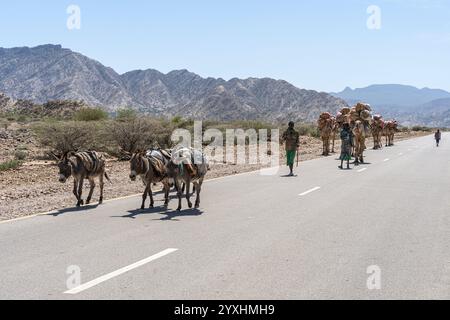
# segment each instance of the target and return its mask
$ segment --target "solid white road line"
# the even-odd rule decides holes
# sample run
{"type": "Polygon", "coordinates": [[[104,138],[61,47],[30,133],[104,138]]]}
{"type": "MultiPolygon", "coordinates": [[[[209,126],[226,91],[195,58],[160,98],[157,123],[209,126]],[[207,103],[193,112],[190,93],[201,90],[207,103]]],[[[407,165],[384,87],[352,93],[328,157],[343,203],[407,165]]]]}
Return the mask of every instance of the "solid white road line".
{"type": "Polygon", "coordinates": [[[178,249],[168,249],[161,252],[150,257],[115,271],[86,283],[75,288],[69,290],[63,293],[68,294],[75,295],[93,287],[99,284],[109,280],[132,270],[140,267],[151,262],[163,257],[174,252],[178,251],[178,249]]]}
{"type": "Polygon", "coordinates": [[[357,171],[358,172],[360,173],[366,171],[367,169],[368,168],[364,168],[357,171]]]}
{"type": "Polygon", "coordinates": [[[320,187],[317,187],[313,188],[305,192],[300,194],[300,196],[304,196],[316,191],[322,188],[320,187]]]}

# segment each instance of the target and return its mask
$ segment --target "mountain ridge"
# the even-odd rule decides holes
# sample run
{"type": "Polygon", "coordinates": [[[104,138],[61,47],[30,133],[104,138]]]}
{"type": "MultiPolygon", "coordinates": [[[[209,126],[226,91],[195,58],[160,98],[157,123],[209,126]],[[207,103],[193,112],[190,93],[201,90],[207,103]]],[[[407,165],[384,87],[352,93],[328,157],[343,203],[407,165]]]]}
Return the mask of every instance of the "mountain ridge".
{"type": "Polygon", "coordinates": [[[170,116],[178,115],[203,119],[226,120],[254,120],[259,119],[278,121],[293,120],[314,122],[322,111],[336,112],[347,105],[344,100],[332,96],[327,93],[298,88],[286,81],[267,78],[252,78],[242,79],[234,78],[227,81],[221,78],[204,78],[185,69],[171,71],[165,74],[155,69],[134,70],[120,74],[113,69],[83,55],[61,46],[48,44],[35,47],[0,48],[0,91],[15,99],[25,99],[40,103],[52,100],[78,100],[93,106],[99,106],[112,111],[122,107],[132,107],[146,114],[170,116]]]}
{"type": "Polygon", "coordinates": [[[424,104],[439,99],[446,98],[450,98],[450,92],[440,89],[431,89],[427,87],[421,89],[410,85],[394,84],[376,84],[361,88],[357,88],[353,89],[347,86],[343,91],[336,93],[329,93],[335,96],[343,99],[348,102],[352,102],[356,100],[363,100],[368,103],[383,106],[388,105],[400,107],[407,107],[424,104]]]}

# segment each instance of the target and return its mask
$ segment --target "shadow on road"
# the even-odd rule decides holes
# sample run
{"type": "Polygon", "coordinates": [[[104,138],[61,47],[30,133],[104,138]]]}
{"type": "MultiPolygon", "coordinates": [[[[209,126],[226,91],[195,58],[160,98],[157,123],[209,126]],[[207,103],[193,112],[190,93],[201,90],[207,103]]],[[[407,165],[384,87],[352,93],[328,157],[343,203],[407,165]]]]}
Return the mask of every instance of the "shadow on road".
{"type": "Polygon", "coordinates": [[[167,216],[159,219],[155,219],[153,220],[166,221],[178,221],[180,220],[175,218],[179,217],[196,216],[201,216],[204,212],[198,209],[186,209],[188,210],[176,211],[172,211],[164,213],[160,213],[167,216]]]}
{"type": "Polygon", "coordinates": [[[63,209],[57,211],[52,213],[47,214],[47,216],[52,216],[57,217],[64,214],[71,213],[81,213],[98,208],[99,204],[96,204],[92,205],[87,205],[80,207],[75,207],[63,209]]]}
{"type": "Polygon", "coordinates": [[[112,218],[122,218],[135,219],[140,216],[158,214],[166,216],[159,219],[152,219],[155,221],[179,221],[176,217],[197,216],[203,215],[203,211],[196,209],[190,209],[179,211],[170,210],[163,206],[159,206],[159,207],[144,209],[129,210],[127,215],[119,216],[112,216],[112,218]]]}
{"type": "Polygon", "coordinates": [[[136,219],[136,217],[143,215],[147,215],[161,213],[168,210],[166,207],[162,206],[160,207],[159,207],[144,209],[129,210],[128,212],[129,214],[121,216],[111,216],[114,218],[125,218],[136,219]]]}

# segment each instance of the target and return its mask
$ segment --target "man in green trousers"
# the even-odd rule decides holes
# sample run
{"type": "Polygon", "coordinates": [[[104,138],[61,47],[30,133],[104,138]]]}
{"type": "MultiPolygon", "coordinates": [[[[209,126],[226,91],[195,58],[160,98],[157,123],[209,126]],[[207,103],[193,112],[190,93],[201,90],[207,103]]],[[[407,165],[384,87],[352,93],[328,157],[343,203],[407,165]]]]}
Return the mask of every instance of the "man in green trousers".
{"type": "Polygon", "coordinates": [[[289,165],[290,172],[289,176],[291,177],[294,176],[293,167],[294,169],[294,164],[297,153],[299,146],[299,134],[294,128],[295,125],[293,121],[289,123],[289,128],[284,132],[282,136],[282,140],[285,144],[287,163],[288,167],[289,165]]]}

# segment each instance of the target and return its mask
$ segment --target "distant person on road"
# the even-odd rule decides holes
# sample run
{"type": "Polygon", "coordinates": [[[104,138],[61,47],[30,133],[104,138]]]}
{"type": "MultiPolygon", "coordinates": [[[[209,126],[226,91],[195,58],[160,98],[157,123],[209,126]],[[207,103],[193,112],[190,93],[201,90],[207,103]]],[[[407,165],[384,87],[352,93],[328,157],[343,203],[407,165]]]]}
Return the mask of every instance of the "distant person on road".
{"type": "Polygon", "coordinates": [[[341,154],[340,156],[341,164],[338,168],[343,169],[344,160],[345,161],[347,161],[347,169],[350,169],[350,161],[352,157],[352,149],[354,144],[353,141],[353,134],[349,124],[345,122],[342,129],[340,134],[341,142],[341,154]]]}
{"type": "Polygon", "coordinates": [[[299,146],[299,134],[294,128],[295,125],[293,121],[289,123],[289,128],[284,132],[282,136],[282,140],[285,144],[287,163],[288,166],[290,170],[290,174],[287,176],[291,177],[294,176],[294,164],[296,156],[299,146]]]}
{"type": "Polygon", "coordinates": [[[439,147],[440,141],[442,137],[441,133],[442,132],[438,129],[436,133],[435,134],[435,138],[437,146],[438,147],[439,147]]]}

